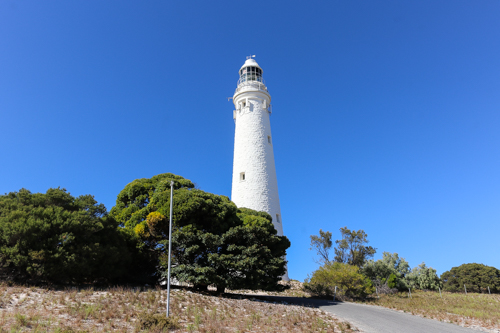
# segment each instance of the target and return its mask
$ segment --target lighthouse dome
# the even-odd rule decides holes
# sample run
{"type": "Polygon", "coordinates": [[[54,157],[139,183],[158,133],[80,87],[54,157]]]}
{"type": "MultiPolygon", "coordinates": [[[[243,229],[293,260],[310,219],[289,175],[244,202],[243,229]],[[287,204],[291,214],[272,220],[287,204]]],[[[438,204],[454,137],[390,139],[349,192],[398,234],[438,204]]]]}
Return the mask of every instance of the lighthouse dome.
{"type": "Polygon", "coordinates": [[[240,78],[238,84],[248,82],[255,81],[264,83],[263,76],[262,78],[263,70],[253,58],[248,58],[240,69],[239,72],[240,78]]]}
{"type": "Polygon", "coordinates": [[[243,68],[250,67],[256,67],[262,70],[260,71],[263,72],[262,68],[259,66],[255,59],[251,58],[250,58],[248,59],[247,59],[240,69],[240,72],[243,68]]]}

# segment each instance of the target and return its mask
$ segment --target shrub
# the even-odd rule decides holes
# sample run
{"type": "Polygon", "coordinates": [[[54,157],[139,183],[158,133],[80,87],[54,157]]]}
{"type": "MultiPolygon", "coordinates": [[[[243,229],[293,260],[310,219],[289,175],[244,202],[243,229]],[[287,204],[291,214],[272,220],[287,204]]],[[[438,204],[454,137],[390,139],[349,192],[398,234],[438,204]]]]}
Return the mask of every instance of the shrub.
{"type": "Polygon", "coordinates": [[[83,195],[76,198],[72,196],[65,189],[53,188],[44,193],[32,193],[25,189],[0,196],[0,278],[23,282],[90,283],[98,281],[114,281],[123,275],[130,261],[130,256],[125,239],[116,221],[108,216],[104,204],[98,204],[92,195],[83,195]]]}
{"type": "Polygon", "coordinates": [[[370,280],[359,272],[359,268],[348,264],[335,262],[333,263],[328,263],[321,267],[313,273],[312,277],[307,279],[304,283],[304,290],[318,296],[333,296],[335,291],[335,286],[337,286],[337,294],[340,298],[344,297],[364,297],[376,291],[375,290],[370,280]]]}
{"type": "Polygon", "coordinates": [[[443,283],[443,289],[452,292],[464,291],[464,284],[466,285],[467,291],[476,292],[488,292],[488,286],[492,293],[500,293],[500,272],[497,268],[475,263],[469,263],[457,267],[453,267],[450,271],[444,272],[441,276],[443,283]]]}
{"type": "Polygon", "coordinates": [[[370,278],[380,289],[385,289],[389,290],[395,288],[402,290],[406,290],[408,287],[404,278],[410,271],[409,264],[404,258],[400,258],[398,254],[396,253],[383,252],[383,258],[376,261],[370,260],[363,266],[362,270],[363,274],[370,278]],[[391,286],[386,285],[392,275],[396,276],[391,281],[391,286]],[[386,288],[383,288],[384,284],[386,288]]]}
{"type": "Polygon", "coordinates": [[[413,268],[411,273],[408,274],[405,278],[408,287],[416,289],[438,290],[438,288],[442,287],[442,283],[437,275],[436,270],[431,267],[427,267],[424,262],[417,267],[413,268]]]}
{"type": "Polygon", "coordinates": [[[167,318],[166,314],[154,313],[143,313],[139,314],[138,323],[138,327],[140,330],[157,331],[172,330],[178,328],[178,318],[168,317],[167,318]]]}

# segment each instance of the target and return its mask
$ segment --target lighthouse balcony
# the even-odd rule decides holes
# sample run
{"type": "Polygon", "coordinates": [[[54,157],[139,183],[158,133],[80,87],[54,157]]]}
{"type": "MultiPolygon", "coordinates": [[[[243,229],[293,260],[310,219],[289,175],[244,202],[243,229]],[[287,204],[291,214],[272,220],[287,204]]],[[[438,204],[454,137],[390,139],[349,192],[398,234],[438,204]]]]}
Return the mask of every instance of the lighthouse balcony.
{"type": "Polygon", "coordinates": [[[243,79],[238,80],[238,84],[236,90],[235,89],[235,94],[243,91],[250,90],[259,90],[263,91],[268,92],[268,90],[263,79],[261,77],[261,81],[247,80],[241,80],[243,79]]]}

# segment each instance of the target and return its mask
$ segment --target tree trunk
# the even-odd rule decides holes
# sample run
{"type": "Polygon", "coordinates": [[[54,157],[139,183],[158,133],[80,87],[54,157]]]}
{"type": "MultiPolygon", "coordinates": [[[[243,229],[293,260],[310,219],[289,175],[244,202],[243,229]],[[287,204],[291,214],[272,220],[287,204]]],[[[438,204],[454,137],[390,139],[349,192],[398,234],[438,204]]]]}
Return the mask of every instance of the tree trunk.
{"type": "Polygon", "coordinates": [[[194,285],[194,289],[202,291],[207,291],[208,289],[208,285],[194,285]]]}

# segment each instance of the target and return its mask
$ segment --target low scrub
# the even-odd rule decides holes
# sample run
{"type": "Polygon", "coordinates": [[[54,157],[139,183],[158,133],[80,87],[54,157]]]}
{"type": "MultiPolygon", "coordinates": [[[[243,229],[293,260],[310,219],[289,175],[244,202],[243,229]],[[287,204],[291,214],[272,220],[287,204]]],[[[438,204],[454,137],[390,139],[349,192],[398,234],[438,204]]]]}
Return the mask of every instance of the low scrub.
{"type": "Polygon", "coordinates": [[[346,264],[335,262],[330,262],[321,267],[313,273],[312,277],[307,279],[306,280],[303,285],[305,291],[310,293],[313,295],[322,297],[327,296],[329,297],[335,295],[335,287],[337,287],[337,296],[342,299],[345,298],[356,298],[361,297],[363,298],[376,291],[371,282],[367,277],[360,273],[358,267],[346,264]]]}
{"type": "Polygon", "coordinates": [[[6,286],[0,284],[0,300],[4,301],[0,311],[0,333],[33,331],[38,332],[162,332],[291,332],[351,332],[355,330],[349,323],[341,321],[318,309],[306,307],[268,302],[238,295],[215,296],[208,293],[200,294],[188,290],[172,289],[170,301],[170,318],[165,317],[166,305],[166,291],[161,289],[147,289],[115,288],[98,290],[70,288],[63,290],[6,286]]]}
{"type": "Polygon", "coordinates": [[[178,322],[177,318],[173,317],[167,317],[166,314],[154,313],[141,313],[138,318],[138,324],[137,326],[139,330],[158,331],[173,330],[178,328],[178,322]]]}

